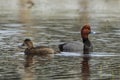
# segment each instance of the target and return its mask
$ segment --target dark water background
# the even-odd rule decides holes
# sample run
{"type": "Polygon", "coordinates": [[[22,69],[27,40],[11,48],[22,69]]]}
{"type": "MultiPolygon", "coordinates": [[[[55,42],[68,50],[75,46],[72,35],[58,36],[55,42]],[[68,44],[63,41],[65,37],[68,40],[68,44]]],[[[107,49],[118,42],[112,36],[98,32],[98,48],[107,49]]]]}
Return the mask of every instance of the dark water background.
{"type": "Polygon", "coordinates": [[[120,5],[119,7],[120,0],[82,0],[75,0],[73,1],[69,0],[65,0],[61,1],[61,3],[57,0],[50,1],[46,0],[36,0],[32,1],[36,4],[31,8],[28,8],[29,4],[23,1],[13,0],[10,2],[7,0],[1,0],[0,3],[0,80],[120,80],[120,24],[120,5]],[[24,49],[19,49],[18,46],[21,42],[22,43],[25,38],[29,38],[33,40],[35,45],[47,45],[56,49],[57,49],[57,45],[61,43],[76,40],[81,40],[79,32],[81,28],[84,24],[90,24],[93,31],[97,31],[95,32],[98,34],[90,35],[90,39],[93,45],[94,49],[93,53],[91,53],[91,57],[89,58],[84,58],[81,56],[82,52],[81,50],[81,53],[66,53],[62,55],[56,55],[50,60],[44,59],[46,60],[41,60],[39,56],[34,58],[34,63],[31,67],[27,68],[24,68],[24,52],[23,54],[24,49]],[[22,4],[26,4],[23,7],[22,4]]]}

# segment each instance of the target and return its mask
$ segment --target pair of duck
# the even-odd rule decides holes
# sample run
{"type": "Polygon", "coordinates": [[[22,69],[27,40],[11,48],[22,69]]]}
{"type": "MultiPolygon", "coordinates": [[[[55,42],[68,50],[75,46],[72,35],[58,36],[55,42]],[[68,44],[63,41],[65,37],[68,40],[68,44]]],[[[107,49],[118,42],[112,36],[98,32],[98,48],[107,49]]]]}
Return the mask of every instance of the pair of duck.
{"type": "MultiPolygon", "coordinates": [[[[90,41],[88,37],[88,36],[91,32],[91,28],[90,25],[84,25],[81,30],[81,35],[83,43],[83,46],[82,46],[80,42],[76,42],[66,43],[61,44],[58,46],[61,53],[62,52],[80,52],[81,49],[79,49],[83,47],[83,52],[85,52],[82,54],[87,54],[92,50],[92,46],[90,41]]],[[[29,39],[25,39],[22,46],[27,46],[27,47],[24,52],[26,56],[27,54],[29,56],[30,55],[34,55],[32,56],[37,55],[42,56],[40,55],[54,54],[57,52],[51,48],[45,46],[35,47],[33,45],[32,41],[29,39]]]]}

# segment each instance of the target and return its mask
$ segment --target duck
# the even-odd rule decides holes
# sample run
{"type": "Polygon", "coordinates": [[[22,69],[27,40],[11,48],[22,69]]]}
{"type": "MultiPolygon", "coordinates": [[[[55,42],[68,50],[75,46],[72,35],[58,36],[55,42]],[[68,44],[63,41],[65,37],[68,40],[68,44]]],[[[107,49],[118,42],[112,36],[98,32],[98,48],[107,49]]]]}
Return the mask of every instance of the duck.
{"type": "Polygon", "coordinates": [[[38,56],[44,59],[45,58],[46,59],[50,59],[55,56],[53,55],[57,53],[54,49],[53,49],[49,47],[45,46],[39,46],[35,47],[33,44],[32,40],[30,39],[25,39],[22,44],[23,45],[19,46],[19,48],[23,48],[23,46],[26,46],[24,53],[25,57],[25,63],[24,67],[30,67],[33,63],[33,58],[34,56],[38,56]]]}
{"type": "Polygon", "coordinates": [[[30,56],[28,55],[36,56],[34,55],[43,56],[50,54],[55,54],[57,52],[55,50],[46,46],[42,46],[34,47],[33,42],[29,39],[25,39],[22,45],[22,46],[26,46],[25,52],[24,50],[25,55],[30,56]]]}
{"type": "Polygon", "coordinates": [[[93,50],[93,47],[90,40],[89,41],[89,37],[88,37],[91,32],[92,34],[90,25],[86,24],[81,28],[81,32],[80,30],[81,34],[82,42],[78,41],[66,42],[58,45],[59,50],[62,52],[78,52],[83,51],[84,54],[87,54],[93,50]]]}

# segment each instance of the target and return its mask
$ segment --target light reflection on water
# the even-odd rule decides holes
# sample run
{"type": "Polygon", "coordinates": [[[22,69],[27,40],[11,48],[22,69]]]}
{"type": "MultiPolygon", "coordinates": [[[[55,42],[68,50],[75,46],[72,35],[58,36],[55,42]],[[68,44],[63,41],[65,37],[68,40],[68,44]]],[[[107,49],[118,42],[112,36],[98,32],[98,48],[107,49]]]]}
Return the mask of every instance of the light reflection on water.
{"type": "MultiPolygon", "coordinates": [[[[19,16],[19,20],[14,21],[10,20],[11,18],[12,17],[5,18],[6,23],[2,21],[0,25],[0,46],[1,44],[0,51],[0,56],[1,54],[0,61],[0,80],[58,80],[56,79],[63,80],[119,80],[120,78],[120,57],[119,53],[120,45],[119,35],[120,37],[119,21],[120,21],[117,15],[119,16],[118,12],[114,13],[110,13],[109,14],[110,10],[108,12],[100,9],[102,9],[99,4],[97,7],[92,8],[90,12],[90,7],[86,6],[88,5],[92,7],[91,5],[94,4],[95,0],[92,4],[91,2],[86,4],[81,10],[86,10],[82,12],[78,10],[78,13],[71,13],[76,16],[74,17],[68,17],[72,14],[68,15],[68,16],[55,15],[49,18],[38,18],[42,16],[37,15],[32,16],[31,11],[31,9],[26,10],[26,8],[22,10],[23,6],[20,10],[19,16]],[[34,58],[34,62],[32,66],[28,68],[24,68],[24,52],[23,54],[24,49],[20,49],[18,48],[18,44],[23,42],[22,41],[26,38],[30,38],[34,41],[36,45],[48,45],[53,48],[57,49],[57,45],[61,43],[76,40],[81,40],[80,36],[79,31],[83,24],[84,24],[89,22],[93,30],[97,32],[99,34],[90,35],[90,39],[92,42],[94,47],[94,51],[95,52],[91,53],[91,56],[86,58],[82,56],[82,50],[81,53],[71,53],[73,54],[65,53],[60,54],[53,56],[55,57],[50,60],[46,59],[41,59],[40,57],[36,57],[34,58]],[[91,11],[97,8],[102,11],[100,11],[94,12],[91,11]]],[[[84,0],[84,1],[80,3],[86,3],[87,0],[84,0]]],[[[100,3],[102,3],[101,0],[100,3]]],[[[105,10],[107,9],[106,7],[105,10]]]]}
{"type": "MultiPolygon", "coordinates": [[[[1,43],[2,47],[0,47],[2,53],[1,54],[2,57],[0,59],[1,59],[0,64],[1,62],[1,80],[3,79],[8,80],[6,79],[19,80],[28,80],[26,79],[33,80],[40,80],[38,79],[47,80],[51,80],[49,79],[55,80],[59,79],[66,80],[87,80],[92,79],[90,80],[105,79],[111,80],[114,79],[119,79],[119,55],[118,57],[119,51],[119,47],[116,46],[120,44],[119,43],[115,41],[119,41],[118,39],[119,31],[117,27],[116,28],[107,30],[107,34],[105,30],[105,29],[93,27],[93,28],[95,31],[99,31],[100,34],[90,35],[92,36],[90,36],[94,46],[95,46],[93,50],[97,52],[93,54],[93,53],[90,55],[94,56],[90,58],[89,61],[84,60],[78,53],[74,54],[67,54],[72,56],[64,56],[55,55],[55,57],[49,61],[49,60],[42,61],[38,59],[35,58],[36,61],[30,69],[24,68],[24,57],[23,53],[21,54],[17,52],[22,52],[24,51],[17,48],[19,42],[20,44],[26,36],[30,36],[36,43],[34,43],[38,45],[41,44],[45,44],[56,48],[56,44],[57,45],[62,42],[68,41],[75,40],[79,39],[79,33],[75,33],[73,32],[77,30],[78,29],[73,30],[72,31],[73,27],[65,28],[60,26],[57,27],[61,30],[57,30],[56,26],[54,24],[54,27],[49,28],[49,27],[41,28],[37,26],[38,27],[31,27],[31,30],[33,31],[29,31],[29,33],[33,33],[30,35],[26,34],[28,31],[27,28],[21,27],[14,27],[15,33],[14,31],[12,32],[11,30],[13,27],[5,26],[7,27],[2,27],[3,31],[6,31],[6,33],[2,33],[1,31],[1,43]],[[52,34],[61,35],[59,36],[55,36],[52,34]],[[74,33],[71,34],[70,35],[70,30],[74,33]],[[39,35],[34,35],[36,34],[41,34],[39,35]],[[105,47],[103,49],[103,46],[107,46],[105,47]],[[75,37],[74,39],[71,37],[75,37]],[[84,69],[84,67],[86,68],[88,69],[84,69]],[[11,31],[10,33],[7,32],[11,31]],[[115,34],[113,33],[116,32],[115,34]],[[107,36],[110,35],[109,37],[107,36]],[[85,73],[90,73],[88,74],[85,73]],[[64,36],[63,34],[64,32],[64,36]],[[83,66],[83,70],[82,68],[83,66]],[[87,78],[86,76],[87,74],[87,78]]],[[[50,23],[49,25],[53,25],[53,23],[52,24],[50,23]]]]}

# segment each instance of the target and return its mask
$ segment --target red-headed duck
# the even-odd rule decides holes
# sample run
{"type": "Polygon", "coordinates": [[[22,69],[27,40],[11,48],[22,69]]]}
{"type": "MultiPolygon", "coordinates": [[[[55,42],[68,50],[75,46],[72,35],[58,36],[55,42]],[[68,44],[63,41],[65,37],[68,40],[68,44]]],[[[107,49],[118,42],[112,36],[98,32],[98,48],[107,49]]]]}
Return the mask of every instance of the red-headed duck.
{"type": "Polygon", "coordinates": [[[84,54],[86,54],[91,51],[92,51],[92,45],[88,37],[88,36],[91,32],[91,28],[90,25],[84,25],[81,30],[81,35],[83,43],[79,42],[80,41],[75,41],[68,43],[64,43],[59,45],[59,50],[63,52],[80,52],[82,49],[84,52],[84,54]]]}

